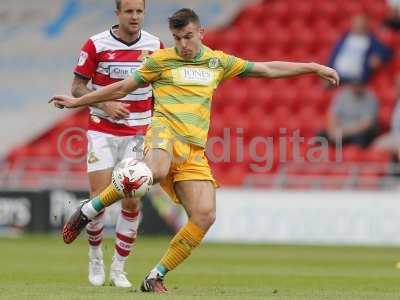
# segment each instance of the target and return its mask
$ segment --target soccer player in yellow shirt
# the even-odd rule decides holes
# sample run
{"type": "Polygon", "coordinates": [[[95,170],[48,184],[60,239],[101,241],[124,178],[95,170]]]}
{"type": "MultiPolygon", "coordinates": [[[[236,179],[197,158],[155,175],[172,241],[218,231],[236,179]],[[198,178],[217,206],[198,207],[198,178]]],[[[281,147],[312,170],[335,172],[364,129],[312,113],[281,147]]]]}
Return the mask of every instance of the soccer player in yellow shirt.
{"type": "MultiPolygon", "coordinates": [[[[165,274],[174,269],[188,257],[193,249],[198,246],[209,229],[215,221],[216,213],[215,189],[217,185],[212,175],[205,153],[205,149],[210,120],[210,108],[214,91],[222,81],[237,76],[247,76],[267,78],[280,78],[313,73],[335,85],[340,82],[336,71],[328,67],[314,63],[266,62],[249,62],[222,52],[211,50],[202,44],[203,30],[198,17],[192,9],[180,9],[169,18],[169,27],[175,42],[175,47],[158,51],[148,57],[143,65],[131,77],[76,99],[64,96],[54,96],[51,101],[59,108],[72,108],[86,106],[102,102],[119,99],[147,83],[152,83],[155,102],[154,113],[151,127],[146,136],[146,156],[144,161],[153,174],[154,182],[159,182],[172,199],[183,206],[188,216],[188,221],[174,237],[161,260],[150,272],[142,283],[141,291],[162,293],[167,291],[163,283],[165,274]]],[[[74,213],[64,227],[63,235],[65,243],[71,243],[79,234],[86,224],[104,208],[124,197],[111,183],[110,186],[98,196],[87,202],[74,213]]]]}

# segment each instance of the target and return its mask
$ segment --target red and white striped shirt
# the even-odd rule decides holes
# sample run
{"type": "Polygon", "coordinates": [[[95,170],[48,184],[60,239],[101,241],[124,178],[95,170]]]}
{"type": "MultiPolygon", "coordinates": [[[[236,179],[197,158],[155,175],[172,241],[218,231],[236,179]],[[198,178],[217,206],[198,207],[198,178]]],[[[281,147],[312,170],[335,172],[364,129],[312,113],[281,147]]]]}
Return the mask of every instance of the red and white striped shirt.
{"type": "MultiPolygon", "coordinates": [[[[118,38],[112,31],[119,27],[117,25],[109,30],[95,35],[89,38],[82,48],[77,65],[74,71],[75,75],[91,80],[93,89],[96,90],[113,83],[124,79],[133,74],[136,69],[140,67],[143,61],[144,57],[163,47],[163,45],[160,39],[142,30],[137,40],[131,43],[127,43],[118,38]]],[[[108,133],[119,136],[136,135],[144,135],[151,121],[153,102],[152,89],[149,84],[129,94],[119,101],[130,104],[128,108],[130,115],[126,119],[118,120],[113,119],[102,110],[96,107],[90,107],[90,117],[88,129],[99,132],[108,133]]]]}

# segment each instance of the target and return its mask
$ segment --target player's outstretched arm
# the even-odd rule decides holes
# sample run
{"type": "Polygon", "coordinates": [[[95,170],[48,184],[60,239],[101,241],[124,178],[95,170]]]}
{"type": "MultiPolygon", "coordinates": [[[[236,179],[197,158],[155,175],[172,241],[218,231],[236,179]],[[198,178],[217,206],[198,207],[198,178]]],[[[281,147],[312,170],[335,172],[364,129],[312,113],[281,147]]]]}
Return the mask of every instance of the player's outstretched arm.
{"type": "Polygon", "coordinates": [[[255,62],[251,70],[245,74],[248,76],[256,77],[277,78],[281,78],[295,76],[305,74],[315,74],[329,82],[334,85],[338,85],[340,80],[337,72],[333,69],[326,66],[315,63],[300,63],[277,61],[272,61],[270,62],[255,62]]]}
{"type": "Polygon", "coordinates": [[[124,97],[129,93],[135,90],[140,87],[141,83],[140,83],[131,76],[123,80],[107,86],[103,88],[84,95],[78,98],[68,97],[70,96],[57,95],[52,97],[49,103],[53,103],[56,107],[61,108],[67,107],[68,108],[74,108],[93,105],[93,104],[120,99],[124,97]]]}

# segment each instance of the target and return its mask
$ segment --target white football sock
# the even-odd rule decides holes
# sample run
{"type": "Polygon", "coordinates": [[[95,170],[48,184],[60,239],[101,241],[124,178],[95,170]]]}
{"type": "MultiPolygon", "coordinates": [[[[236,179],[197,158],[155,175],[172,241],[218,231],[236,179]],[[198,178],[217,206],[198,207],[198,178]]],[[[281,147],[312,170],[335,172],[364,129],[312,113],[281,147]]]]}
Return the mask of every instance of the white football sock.
{"type": "Polygon", "coordinates": [[[118,217],[116,228],[116,236],[114,256],[113,265],[117,266],[122,268],[130,253],[135,241],[139,224],[139,209],[135,212],[129,212],[122,209],[118,217]]]}

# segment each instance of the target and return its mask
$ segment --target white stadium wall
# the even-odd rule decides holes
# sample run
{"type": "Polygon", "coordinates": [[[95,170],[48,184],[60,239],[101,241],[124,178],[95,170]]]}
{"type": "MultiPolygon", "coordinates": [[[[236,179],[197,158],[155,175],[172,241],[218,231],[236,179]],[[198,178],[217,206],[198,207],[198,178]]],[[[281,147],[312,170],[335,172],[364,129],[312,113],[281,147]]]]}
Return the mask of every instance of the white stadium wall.
{"type": "MultiPolygon", "coordinates": [[[[0,133],[0,155],[4,154],[15,145],[22,143],[49,127],[56,120],[68,113],[63,111],[56,111],[47,104],[49,97],[55,93],[68,93],[72,77],[72,71],[78,55],[80,47],[89,36],[107,29],[115,23],[114,8],[114,0],[37,0],[33,1],[13,0],[1,0],[0,5],[0,36],[1,40],[0,55],[0,125],[2,129],[0,133]]],[[[185,6],[194,8],[200,15],[207,27],[220,25],[228,21],[242,5],[250,2],[242,0],[232,0],[228,1],[218,0],[188,1],[168,0],[153,0],[147,2],[148,15],[146,21],[145,29],[160,36],[167,45],[171,44],[166,24],[168,16],[174,11],[185,6]]]]}
{"type": "Polygon", "coordinates": [[[400,245],[400,204],[398,194],[393,191],[281,191],[230,189],[222,189],[217,192],[217,221],[207,235],[207,241],[226,242],[275,243],[324,244],[392,245],[400,245]]]}

